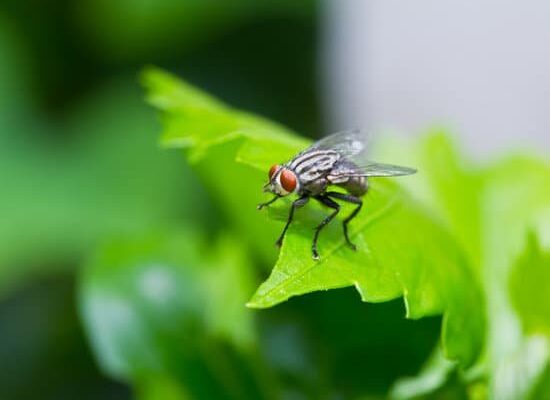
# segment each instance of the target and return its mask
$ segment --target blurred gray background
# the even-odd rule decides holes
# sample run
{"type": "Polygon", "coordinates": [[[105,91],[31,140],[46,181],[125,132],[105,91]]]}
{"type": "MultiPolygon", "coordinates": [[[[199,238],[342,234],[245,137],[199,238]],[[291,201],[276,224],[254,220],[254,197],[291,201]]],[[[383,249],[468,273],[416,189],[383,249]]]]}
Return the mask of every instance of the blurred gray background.
{"type": "Polygon", "coordinates": [[[542,0],[517,1],[499,0],[462,1],[419,0],[415,1],[385,0],[341,0],[324,2],[324,50],[321,54],[324,62],[324,98],[330,126],[336,129],[349,126],[365,127],[372,131],[395,130],[407,134],[416,134],[435,123],[439,123],[454,130],[469,150],[480,158],[501,153],[510,148],[535,149],[541,152],[550,150],[550,2],[542,0]]]}

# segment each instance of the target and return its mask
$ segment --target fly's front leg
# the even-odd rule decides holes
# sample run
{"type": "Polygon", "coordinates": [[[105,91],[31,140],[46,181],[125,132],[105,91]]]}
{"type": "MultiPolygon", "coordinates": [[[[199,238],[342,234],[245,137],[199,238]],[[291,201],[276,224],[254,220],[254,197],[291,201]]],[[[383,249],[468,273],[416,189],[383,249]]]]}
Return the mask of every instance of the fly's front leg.
{"type": "Polygon", "coordinates": [[[271,205],[273,203],[281,197],[277,195],[275,197],[270,200],[264,203],[261,203],[257,205],[257,209],[260,210],[264,207],[271,205]]]}
{"type": "Polygon", "coordinates": [[[356,246],[351,241],[348,234],[348,223],[358,214],[362,207],[363,203],[362,199],[358,197],[352,195],[336,192],[328,192],[327,196],[351,203],[356,204],[357,206],[350,215],[346,217],[343,221],[343,226],[344,234],[346,241],[350,247],[354,250],[356,250],[356,246]]]}
{"type": "Polygon", "coordinates": [[[295,209],[301,207],[307,203],[309,199],[309,196],[302,196],[296,200],[292,203],[287,222],[280,236],[276,242],[276,244],[279,248],[282,244],[282,242],[287,230],[291,223],[293,219],[295,209]]]}
{"type": "Polygon", "coordinates": [[[319,256],[317,248],[317,243],[319,234],[322,229],[337,215],[340,210],[340,205],[328,197],[323,195],[321,195],[314,198],[320,202],[320,203],[329,207],[335,210],[328,216],[316,227],[314,236],[312,244],[312,255],[313,259],[318,260],[319,256]]]}

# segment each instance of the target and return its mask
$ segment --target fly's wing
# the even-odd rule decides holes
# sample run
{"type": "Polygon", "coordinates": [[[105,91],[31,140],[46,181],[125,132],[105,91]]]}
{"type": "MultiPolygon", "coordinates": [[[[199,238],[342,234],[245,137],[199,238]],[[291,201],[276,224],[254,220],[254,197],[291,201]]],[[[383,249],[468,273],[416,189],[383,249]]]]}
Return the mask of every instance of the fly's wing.
{"type": "Polygon", "coordinates": [[[386,177],[410,175],[416,173],[416,169],[402,166],[372,162],[367,162],[362,164],[348,163],[342,163],[336,167],[331,171],[330,176],[332,181],[338,181],[353,177],[386,177]]]}
{"type": "Polygon", "coordinates": [[[365,142],[358,130],[340,132],[330,135],[316,142],[289,161],[286,165],[297,174],[302,184],[306,185],[326,176],[337,166],[339,161],[346,160],[361,153],[365,148],[365,142]]]}
{"type": "Polygon", "coordinates": [[[339,153],[343,157],[348,158],[357,155],[365,150],[367,139],[366,135],[363,135],[359,129],[353,129],[334,133],[319,140],[303,151],[298,155],[301,155],[315,151],[320,151],[327,150],[339,153]]]}
{"type": "Polygon", "coordinates": [[[362,134],[360,130],[356,129],[335,133],[319,140],[300,153],[292,160],[288,164],[299,176],[302,181],[309,182],[326,175],[333,183],[346,180],[350,177],[383,177],[400,176],[414,174],[416,170],[408,167],[365,161],[367,136],[362,134]]]}
{"type": "Polygon", "coordinates": [[[361,176],[370,177],[384,177],[399,176],[410,175],[416,173],[417,169],[401,166],[372,162],[362,165],[358,166],[361,176]]]}

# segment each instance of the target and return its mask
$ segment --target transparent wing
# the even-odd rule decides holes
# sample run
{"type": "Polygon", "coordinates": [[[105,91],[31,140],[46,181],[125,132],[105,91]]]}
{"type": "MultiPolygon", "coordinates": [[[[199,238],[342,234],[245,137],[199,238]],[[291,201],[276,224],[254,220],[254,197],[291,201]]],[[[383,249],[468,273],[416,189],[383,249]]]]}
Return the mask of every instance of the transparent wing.
{"type": "Polygon", "coordinates": [[[316,161],[310,157],[308,159],[307,154],[315,151],[330,150],[337,152],[342,158],[340,162],[330,171],[330,176],[332,180],[337,181],[341,178],[348,177],[385,177],[409,175],[416,173],[416,169],[402,166],[365,161],[366,155],[366,147],[369,137],[364,133],[358,129],[352,129],[335,133],[325,137],[314,143],[308,148],[297,155],[290,164],[314,163],[316,161]],[[307,158],[307,162],[301,161],[307,158]]]}
{"type": "Polygon", "coordinates": [[[385,164],[381,163],[372,162],[365,165],[359,165],[358,168],[362,176],[369,177],[381,177],[412,175],[418,171],[416,169],[408,167],[389,164],[385,164]]]}
{"type": "Polygon", "coordinates": [[[363,164],[344,163],[332,170],[330,175],[335,181],[342,177],[386,177],[410,175],[416,173],[417,169],[401,166],[372,162],[368,162],[363,164]]]}
{"type": "Polygon", "coordinates": [[[314,143],[308,148],[301,152],[300,155],[316,150],[333,150],[345,157],[349,157],[357,155],[365,150],[368,139],[367,135],[362,133],[359,129],[353,129],[339,132],[332,134],[321,139],[314,143]]]}

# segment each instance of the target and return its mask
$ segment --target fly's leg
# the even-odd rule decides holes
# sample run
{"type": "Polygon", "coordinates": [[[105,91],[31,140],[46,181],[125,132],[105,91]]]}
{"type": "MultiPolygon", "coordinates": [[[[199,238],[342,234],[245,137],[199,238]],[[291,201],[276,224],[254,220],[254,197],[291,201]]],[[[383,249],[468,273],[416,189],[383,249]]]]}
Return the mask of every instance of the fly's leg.
{"type": "Polygon", "coordinates": [[[337,199],[351,203],[356,204],[357,206],[350,215],[346,217],[343,221],[343,226],[344,234],[346,241],[350,247],[354,250],[356,250],[356,246],[351,241],[348,234],[348,224],[358,213],[362,209],[363,202],[360,198],[352,195],[336,192],[327,192],[326,195],[337,199]]]}
{"type": "Polygon", "coordinates": [[[261,210],[262,208],[270,205],[280,198],[280,196],[276,195],[275,197],[270,200],[264,203],[258,204],[257,207],[258,210],[261,210]]]}
{"type": "Polygon", "coordinates": [[[335,210],[328,216],[316,227],[314,236],[312,244],[312,255],[313,259],[318,260],[319,256],[317,248],[317,243],[319,234],[322,229],[337,215],[340,210],[340,205],[328,197],[323,195],[314,197],[321,203],[335,210]]]}
{"type": "Polygon", "coordinates": [[[293,202],[290,211],[287,221],[287,222],[280,236],[276,242],[276,244],[279,248],[282,244],[282,242],[287,230],[291,223],[293,219],[295,209],[301,207],[307,203],[309,199],[309,196],[302,196],[293,202]]]}

